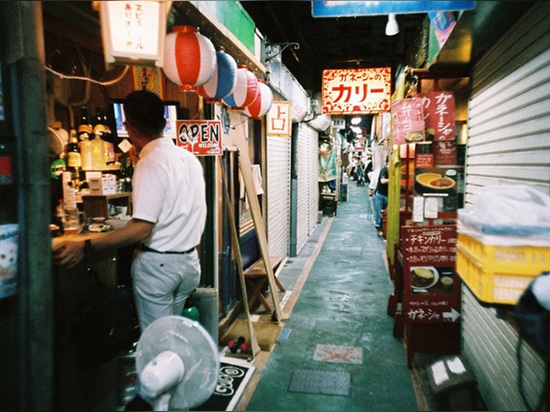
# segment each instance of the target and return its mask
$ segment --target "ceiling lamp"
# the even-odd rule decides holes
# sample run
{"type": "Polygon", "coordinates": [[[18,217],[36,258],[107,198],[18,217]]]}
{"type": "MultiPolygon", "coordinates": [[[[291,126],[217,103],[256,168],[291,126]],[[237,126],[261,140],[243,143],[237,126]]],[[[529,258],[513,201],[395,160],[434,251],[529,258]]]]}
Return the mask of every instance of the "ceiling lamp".
{"type": "Polygon", "coordinates": [[[236,82],[237,64],[235,60],[232,56],[225,52],[223,47],[219,47],[216,52],[217,66],[212,77],[203,85],[197,88],[197,92],[200,96],[204,97],[207,103],[215,103],[220,101],[231,93],[234,89],[236,82]]]}
{"type": "Polygon", "coordinates": [[[258,119],[266,114],[270,109],[272,105],[273,101],[273,94],[270,88],[261,78],[258,82],[258,89],[259,87],[257,98],[248,106],[243,110],[244,114],[254,119],[258,119]]]}
{"type": "Polygon", "coordinates": [[[237,70],[237,77],[235,87],[232,93],[223,99],[225,104],[234,109],[242,110],[251,104],[257,97],[259,87],[257,78],[247,67],[246,65],[240,65],[237,70]]]}
{"type": "Polygon", "coordinates": [[[197,87],[206,83],[212,76],[216,69],[216,51],[211,41],[206,37],[199,33],[199,28],[192,26],[174,26],[172,33],[166,35],[165,45],[163,70],[166,77],[174,83],[180,86],[178,90],[187,91],[194,91],[197,87]]]}
{"type": "Polygon", "coordinates": [[[399,28],[398,23],[397,23],[395,14],[391,13],[388,16],[388,21],[385,30],[385,34],[388,36],[393,36],[399,33],[399,28]]]}

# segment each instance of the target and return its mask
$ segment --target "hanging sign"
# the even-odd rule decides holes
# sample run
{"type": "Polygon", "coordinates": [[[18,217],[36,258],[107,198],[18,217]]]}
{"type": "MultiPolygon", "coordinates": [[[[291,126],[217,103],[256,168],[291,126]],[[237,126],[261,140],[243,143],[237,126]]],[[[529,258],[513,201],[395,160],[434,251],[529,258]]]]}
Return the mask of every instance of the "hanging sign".
{"type": "Polygon", "coordinates": [[[417,143],[425,140],[425,127],[422,103],[421,99],[413,98],[408,99],[404,99],[394,102],[391,107],[393,138],[393,143],[398,145],[408,143],[417,143]]]}
{"type": "Polygon", "coordinates": [[[428,139],[436,142],[441,141],[449,141],[454,140],[456,136],[455,123],[455,106],[454,93],[447,91],[437,91],[439,92],[420,93],[415,97],[420,100],[422,105],[425,123],[425,128],[428,139]]]}
{"type": "Polygon", "coordinates": [[[476,1],[374,1],[312,1],[312,17],[352,17],[374,15],[386,15],[390,13],[400,14],[421,13],[425,13],[431,11],[446,10],[453,11],[474,9],[476,1]]]}
{"type": "Polygon", "coordinates": [[[177,137],[176,141],[177,145],[184,148],[197,156],[213,156],[222,154],[222,130],[220,121],[208,120],[199,120],[195,121],[183,120],[176,121],[177,129],[177,137]]]}
{"type": "Polygon", "coordinates": [[[349,69],[344,69],[324,70],[322,78],[322,109],[324,114],[340,115],[345,114],[363,114],[378,113],[390,110],[391,92],[391,67],[383,67],[381,68],[349,69]]]}
{"type": "Polygon", "coordinates": [[[154,1],[104,1],[96,2],[99,7],[101,28],[104,50],[104,57],[107,65],[116,61],[135,64],[162,66],[163,62],[167,10],[168,2],[154,1]]]}
{"type": "Polygon", "coordinates": [[[402,243],[404,292],[403,303],[403,314],[407,323],[454,323],[460,320],[460,307],[461,295],[460,280],[455,271],[456,261],[456,225],[432,225],[430,226],[418,226],[402,227],[402,243]]]}
{"type": "Polygon", "coordinates": [[[273,102],[266,116],[267,120],[267,134],[270,135],[285,137],[291,137],[291,129],[292,125],[291,112],[291,107],[289,102],[273,102]]]}

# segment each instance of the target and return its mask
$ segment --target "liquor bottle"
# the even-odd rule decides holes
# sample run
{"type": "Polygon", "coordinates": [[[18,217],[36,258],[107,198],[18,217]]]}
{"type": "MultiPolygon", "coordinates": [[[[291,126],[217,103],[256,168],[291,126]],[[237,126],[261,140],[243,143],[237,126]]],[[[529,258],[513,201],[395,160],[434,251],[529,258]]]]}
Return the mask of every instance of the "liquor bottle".
{"type": "Polygon", "coordinates": [[[88,109],[83,105],[80,109],[80,117],[78,123],[78,132],[77,132],[79,140],[81,141],[85,139],[92,139],[92,126],[89,117],[88,113],[88,109]]]}
{"type": "Polygon", "coordinates": [[[87,134],[83,138],[80,143],[82,170],[89,171],[93,170],[92,146],[91,141],[87,134]]]}
{"type": "Polygon", "coordinates": [[[105,142],[107,146],[108,158],[106,158],[106,164],[115,164],[115,152],[114,137],[110,125],[109,119],[107,115],[107,110],[103,108],[102,113],[102,122],[105,128],[105,131],[103,137],[105,142]]]}
{"type": "Polygon", "coordinates": [[[81,158],[81,154],[79,148],[77,133],[75,129],[71,129],[70,132],[69,142],[67,146],[67,166],[71,172],[78,172],[82,165],[81,158]]]}

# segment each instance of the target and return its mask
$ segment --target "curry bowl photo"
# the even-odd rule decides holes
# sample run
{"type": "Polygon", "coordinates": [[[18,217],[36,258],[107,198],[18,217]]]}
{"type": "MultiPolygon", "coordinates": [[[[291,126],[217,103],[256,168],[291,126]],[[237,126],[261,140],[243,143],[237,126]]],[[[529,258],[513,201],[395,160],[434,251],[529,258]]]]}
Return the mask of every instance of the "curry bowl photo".
{"type": "Polygon", "coordinates": [[[416,176],[416,181],[421,185],[426,188],[438,190],[448,190],[454,188],[456,184],[456,181],[448,177],[435,173],[422,173],[416,176]]]}

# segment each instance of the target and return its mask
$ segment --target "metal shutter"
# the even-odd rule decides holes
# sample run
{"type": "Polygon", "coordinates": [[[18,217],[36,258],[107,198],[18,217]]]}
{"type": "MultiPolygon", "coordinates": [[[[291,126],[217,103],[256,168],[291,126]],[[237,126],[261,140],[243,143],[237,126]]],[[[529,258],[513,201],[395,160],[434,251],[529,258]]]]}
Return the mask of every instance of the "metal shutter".
{"type": "MultiPolygon", "coordinates": [[[[475,202],[475,193],[484,186],[499,184],[528,184],[550,194],[550,85],[550,27],[547,23],[550,19],[550,3],[540,1],[530,10],[475,64],[472,74],[472,88],[468,122],[469,128],[466,175],[466,208],[475,202]]],[[[515,354],[517,334],[508,323],[499,318],[495,309],[482,306],[465,287],[463,293],[463,352],[474,370],[483,398],[490,410],[526,410],[519,393],[517,381],[518,369],[515,354]]],[[[545,371],[543,361],[524,345],[523,356],[524,388],[531,406],[535,406],[542,390],[545,371]]]]}
{"type": "Polygon", "coordinates": [[[269,252],[271,256],[289,256],[290,230],[290,178],[291,138],[271,137],[267,137],[267,178],[268,212],[267,218],[268,230],[269,252]]]}
{"type": "Polygon", "coordinates": [[[297,253],[303,248],[317,221],[318,197],[318,132],[307,125],[302,123],[299,127],[297,143],[297,217],[297,253]]]}

